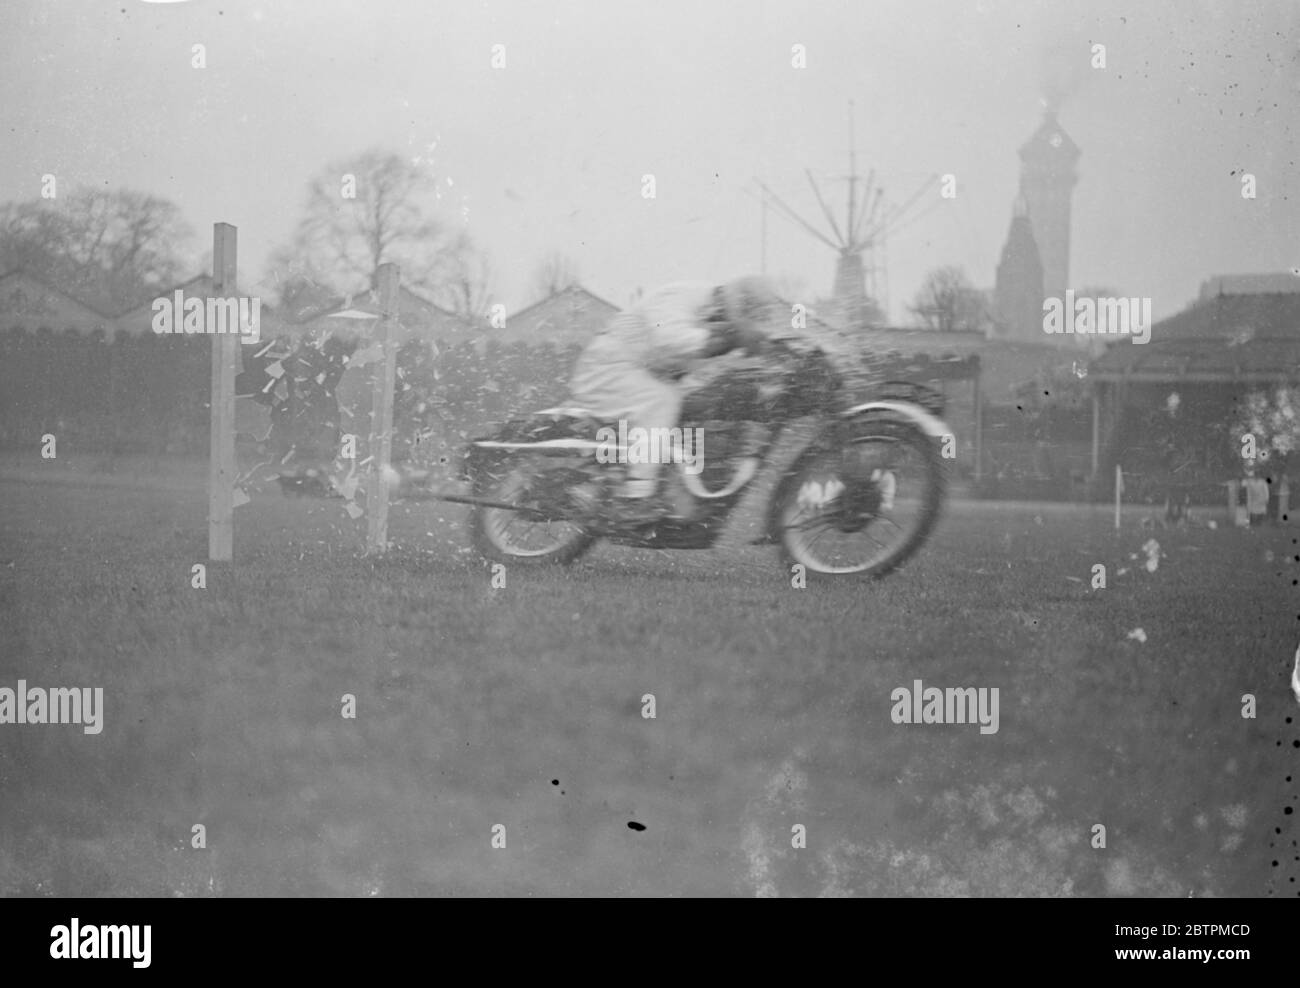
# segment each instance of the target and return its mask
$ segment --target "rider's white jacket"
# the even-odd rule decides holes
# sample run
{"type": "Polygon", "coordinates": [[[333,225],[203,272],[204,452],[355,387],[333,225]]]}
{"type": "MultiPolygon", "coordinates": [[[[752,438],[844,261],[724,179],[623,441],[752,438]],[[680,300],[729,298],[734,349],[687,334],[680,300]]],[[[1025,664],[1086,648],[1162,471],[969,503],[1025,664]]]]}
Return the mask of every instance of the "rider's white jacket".
{"type": "Polygon", "coordinates": [[[664,286],[649,293],[629,310],[613,320],[608,328],[592,340],[588,348],[589,357],[616,364],[633,364],[661,376],[673,377],[689,371],[703,355],[712,334],[705,324],[713,304],[713,285],[701,282],[682,282],[664,286]]]}
{"type": "MultiPolygon", "coordinates": [[[[614,317],[606,328],[589,342],[577,362],[570,385],[573,400],[592,414],[604,420],[625,419],[630,427],[671,428],[677,425],[684,389],[679,377],[703,363],[711,334],[706,324],[713,301],[713,286],[705,283],[679,283],[654,290],[630,310],[614,317]]],[[[628,465],[628,489],[643,495],[653,493],[659,463],[633,461],[628,465]]]]}

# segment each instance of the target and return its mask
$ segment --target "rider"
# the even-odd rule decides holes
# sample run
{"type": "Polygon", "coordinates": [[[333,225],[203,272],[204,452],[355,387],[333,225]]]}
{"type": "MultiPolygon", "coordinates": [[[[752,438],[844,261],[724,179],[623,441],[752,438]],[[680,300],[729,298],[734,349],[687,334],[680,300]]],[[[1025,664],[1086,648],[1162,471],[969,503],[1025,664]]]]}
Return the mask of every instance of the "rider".
{"type": "MultiPolygon", "coordinates": [[[[765,279],[750,276],[717,285],[691,282],[670,284],[645,296],[631,310],[619,314],[590,342],[578,358],[570,384],[571,396],[594,416],[605,421],[626,420],[628,428],[673,428],[677,425],[686,388],[680,380],[706,360],[743,347],[752,356],[759,352],[780,301],[765,279]]],[[[633,462],[628,464],[626,486],[618,493],[620,517],[635,521],[654,521],[669,509],[658,494],[659,462],[633,462]]]]}

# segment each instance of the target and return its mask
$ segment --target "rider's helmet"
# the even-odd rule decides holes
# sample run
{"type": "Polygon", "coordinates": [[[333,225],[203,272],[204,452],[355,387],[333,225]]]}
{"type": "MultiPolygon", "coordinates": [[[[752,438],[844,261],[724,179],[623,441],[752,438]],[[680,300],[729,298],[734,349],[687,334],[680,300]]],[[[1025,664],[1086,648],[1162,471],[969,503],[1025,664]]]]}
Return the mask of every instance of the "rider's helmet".
{"type": "Polygon", "coordinates": [[[747,276],[727,282],[715,290],[719,319],[727,327],[726,334],[734,345],[742,345],[751,355],[757,353],[770,332],[774,319],[778,315],[781,301],[769,283],[761,277],[747,276]]]}
{"type": "Polygon", "coordinates": [[[760,324],[771,318],[780,304],[780,299],[767,280],[757,276],[745,276],[728,282],[720,286],[723,316],[726,321],[738,325],[760,324]]]}

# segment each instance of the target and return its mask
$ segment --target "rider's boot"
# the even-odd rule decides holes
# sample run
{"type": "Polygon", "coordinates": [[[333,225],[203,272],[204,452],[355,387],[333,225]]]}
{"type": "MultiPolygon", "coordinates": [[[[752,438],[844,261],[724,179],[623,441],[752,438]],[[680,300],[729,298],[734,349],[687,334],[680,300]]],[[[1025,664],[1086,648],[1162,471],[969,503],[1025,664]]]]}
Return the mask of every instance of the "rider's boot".
{"type": "Polygon", "coordinates": [[[660,493],[654,481],[647,479],[628,479],[622,490],[618,491],[613,500],[614,518],[617,525],[636,528],[651,524],[662,519],[672,510],[672,506],[660,493]]]}
{"type": "Polygon", "coordinates": [[[652,524],[662,520],[672,508],[657,497],[634,497],[616,496],[614,503],[615,519],[618,524],[634,528],[652,524]]]}

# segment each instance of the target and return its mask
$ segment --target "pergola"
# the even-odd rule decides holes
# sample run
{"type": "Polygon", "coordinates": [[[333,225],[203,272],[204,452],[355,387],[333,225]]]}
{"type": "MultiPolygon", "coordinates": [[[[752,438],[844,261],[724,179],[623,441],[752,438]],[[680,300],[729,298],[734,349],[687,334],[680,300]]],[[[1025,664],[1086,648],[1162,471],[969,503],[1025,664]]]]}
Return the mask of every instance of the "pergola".
{"type": "Polygon", "coordinates": [[[1284,293],[1220,295],[1206,299],[1152,326],[1149,343],[1138,345],[1123,337],[1089,365],[1089,378],[1093,383],[1092,474],[1097,477],[1104,449],[1108,454],[1120,427],[1127,398],[1135,388],[1159,385],[1173,389],[1204,385],[1252,391],[1271,385],[1300,384],[1300,292],[1284,293]]]}

